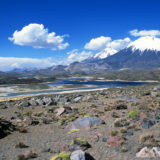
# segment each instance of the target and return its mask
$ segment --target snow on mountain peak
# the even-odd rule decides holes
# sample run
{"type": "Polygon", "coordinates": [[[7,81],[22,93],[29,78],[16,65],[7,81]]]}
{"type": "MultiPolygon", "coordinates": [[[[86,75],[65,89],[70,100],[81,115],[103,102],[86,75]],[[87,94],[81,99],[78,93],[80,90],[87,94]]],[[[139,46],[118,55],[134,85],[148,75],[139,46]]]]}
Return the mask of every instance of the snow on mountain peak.
{"type": "Polygon", "coordinates": [[[110,48],[105,48],[105,49],[101,51],[94,56],[94,58],[102,59],[107,58],[107,57],[112,55],[118,52],[117,51],[117,50],[110,48]]]}
{"type": "Polygon", "coordinates": [[[145,36],[147,37],[142,37],[130,43],[127,47],[128,48],[130,48],[131,46],[132,50],[132,51],[139,50],[142,52],[146,51],[144,50],[149,50],[160,51],[160,38],[158,38],[151,36],[145,36]]]}

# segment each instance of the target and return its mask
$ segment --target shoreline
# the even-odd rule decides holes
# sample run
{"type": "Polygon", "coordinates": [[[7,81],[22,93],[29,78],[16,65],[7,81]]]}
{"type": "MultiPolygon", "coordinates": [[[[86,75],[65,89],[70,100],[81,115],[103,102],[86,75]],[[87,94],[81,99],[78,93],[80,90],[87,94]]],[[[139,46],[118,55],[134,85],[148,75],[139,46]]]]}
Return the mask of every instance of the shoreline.
{"type": "MultiPolygon", "coordinates": [[[[54,90],[46,89],[39,90],[37,91],[33,90],[33,92],[32,90],[28,91],[22,91],[14,93],[15,94],[22,94],[20,95],[6,96],[2,94],[1,94],[2,96],[0,98],[0,102],[4,101],[8,101],[13,100],[22,99],[32,97],[47,95],[51,95],[60,94],[58,95],[65,94],[70,94],[86,92],[100,91],[105,90],[110,88],[110,87],[98,88],[86,88],[81,87],[77,88],[67,88],[69,89],[63,88],[59,88],[58,90],[58,88],[54,90]],[[44,93],[46,92],[48,91],[48,93],[44,93]],[[30,93],[28,92],[32,92],[33,93],[30,93]],[[37,92],[42,92],[40,93],[37,92]]],[[[125,82],[142,82],[146,83],[151,84],[156,82],[157,84],[157,81],[152,81],[148,80],[148,81],[123,81],[125,82]]],[[[100,76],[100,79],[98,80],[94,80],[96,81],[107,81],[105,82],[113,81],[113,80],[104,80],[104,79],[102,80],[100,76]]],[[[116,82],[120,81],[124,82],[121,80],[117,79],[118,80],[114,80],[116,82]]],[[[113,88],[123,88],[121,87],[112,87],[113,88]]],[[[12,94],[11,92],[10,94],[12,94]]]]}
{"type": "MultiPolygon", "coordinates": [[[[0,96],[0,102],[3,102],[13,100],[19,100],[27,98],[40,96],[47,95],[54,95],[59,94],[57,95],[70,94],[79,93],[83,92],[81,93],[86,92],[100,91],[110,89],[108,88],[99,88],[95,89],[90,89],[82,90],[78,90],[64,91],[60,92],[46,93],[35,94],[31,94],[27,96],[28,95],[24,96],[23,95],[10,97],[2,98],[0,96]]],[[[117,87],[115,88],[119,88],[121,87],[117,87]]]]}

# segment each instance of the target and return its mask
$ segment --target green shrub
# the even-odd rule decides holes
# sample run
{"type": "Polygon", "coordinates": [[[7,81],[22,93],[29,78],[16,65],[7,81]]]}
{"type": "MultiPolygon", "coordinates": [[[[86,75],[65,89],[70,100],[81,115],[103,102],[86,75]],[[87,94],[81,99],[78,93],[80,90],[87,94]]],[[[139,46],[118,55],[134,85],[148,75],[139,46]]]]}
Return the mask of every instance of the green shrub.
{"type": "Polygon", "coordinates": [[[139,112],[135,110],[134,110],[130,112],[129,112],[128,116],[129,118],[133,118],[139,115],[139,112]]]}
{"type": "Polygon", "coordinates": [[[60,153],[59,155],[55,156],[52,158],[50,159],[53,160],[59,159],[66,160],[70,160],[70,155],[72,154],[68,153],[60,153]]]}

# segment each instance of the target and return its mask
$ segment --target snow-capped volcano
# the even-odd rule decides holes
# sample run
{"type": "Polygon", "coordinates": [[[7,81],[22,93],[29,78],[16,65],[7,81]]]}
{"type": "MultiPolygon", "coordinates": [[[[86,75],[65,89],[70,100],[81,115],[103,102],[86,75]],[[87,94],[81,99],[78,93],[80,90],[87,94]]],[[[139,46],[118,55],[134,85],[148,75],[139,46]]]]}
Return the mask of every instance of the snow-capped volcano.
{"type": "Polygon", "coordinates": [[[103,59],[108,57],[118,52],[117,50],[110,48],[105,48],[105,49],[101,51],[94,56],[94,58],[99,59],[103,59]]]}
{"type": "Polygon", "coordinates": [[[116,50],[110,49],[106,49],[96,54],[92,59],[92,61],[86,61],[87,64],[87,62],[99,64],[108,64],[109,68],[108,66],[109,69],[117,70],[125,68],[138,69],[144,69],[159,68],[160,66],[160,38],[155,37],[151,36],[144,36],[146,37],[141,37],[136,40],[132,42],[125,48],[117,52],[116,50]]]}
{"type": "Polygon", "coordinates": [[[125,68],[140,69],[145,69],[156,68],[160,67],[160,38],[159,38],[148,36],[144,37],[141,37],[138,39],[132,42],[125,48],[121,50],[115,54],[104,59],[102,63],[107,63],[113,69],[121,69],[125,68]]]}
{"type": "Polygon", "coordinates": [[[132,50],[133,52],[137,50],[140,50],[138,51],[143,52],[147,50],[158,51],[160,51],[160,38],[158,38],[150,36],[145,36],[147,37],[142,37],[130,43],[127,47],[128,48],[132,48],[132,50]]]}

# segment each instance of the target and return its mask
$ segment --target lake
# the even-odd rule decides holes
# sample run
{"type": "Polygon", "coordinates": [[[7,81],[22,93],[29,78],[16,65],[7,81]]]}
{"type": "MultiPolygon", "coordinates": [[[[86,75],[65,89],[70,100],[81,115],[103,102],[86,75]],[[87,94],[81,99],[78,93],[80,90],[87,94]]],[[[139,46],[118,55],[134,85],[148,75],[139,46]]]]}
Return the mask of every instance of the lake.
{"type": "MultiPolygon", "coordinates": [[[[119,87],[136,86],[143,85],[147,83],[148,82],[137,82],[119,81],[114,81],[96,80],[91,80],[88,78],[68,78],[70,79],[65,79],[59,80],[55,82],[50,82],[44,83],[42,84],[48,88],[46,89],[41,90],[35,89],[25,90],[22,92],[17,91],[5,94],[3,97],[9,97],[22,96],[33,95],[46,94],[59,93],[75,91],[86,91],[103,89],[119,87]]],[[[37,86],[39,85],[38,83],[37,86]]],[[[36,84],[35,85],[36,87],[36,84]]]]}

